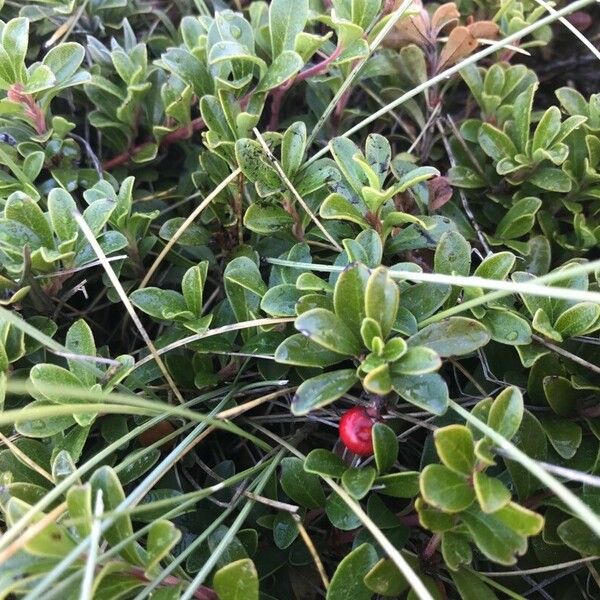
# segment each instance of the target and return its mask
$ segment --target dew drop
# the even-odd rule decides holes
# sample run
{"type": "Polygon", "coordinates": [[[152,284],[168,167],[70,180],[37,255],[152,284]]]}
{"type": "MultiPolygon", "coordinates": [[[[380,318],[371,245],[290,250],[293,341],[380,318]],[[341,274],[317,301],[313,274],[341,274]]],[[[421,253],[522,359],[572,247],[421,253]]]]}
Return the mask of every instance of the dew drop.
{"type": "Polygon", "coordinates": [[[241,37],[242,33],[241,29],[239,27],[235,26],[232,25],[230,30],[232,35],[235,39],[239,39],[241,37]]]}
{"type": "Polygon", "coordinates": [[[518,332],[516,331],[511,331],[507,333],[506,337],[509,341],[513,341],[517,339],[518,337],[518,332]]]}

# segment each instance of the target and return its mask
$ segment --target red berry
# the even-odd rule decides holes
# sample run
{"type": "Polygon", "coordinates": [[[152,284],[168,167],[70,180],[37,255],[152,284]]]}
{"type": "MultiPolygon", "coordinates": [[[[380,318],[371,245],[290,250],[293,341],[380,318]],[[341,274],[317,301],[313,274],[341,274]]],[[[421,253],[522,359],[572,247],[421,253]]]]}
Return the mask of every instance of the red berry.
{"type": "Polygon", "coordinates": [[[357,406],[349,410],[342,415],[339,424],[339,432],[340,438],[346,447],[355,454],[362,456],[368,456],[373,454],[372,428],[377,418],[372,417],[366,408],[357,406]]]}

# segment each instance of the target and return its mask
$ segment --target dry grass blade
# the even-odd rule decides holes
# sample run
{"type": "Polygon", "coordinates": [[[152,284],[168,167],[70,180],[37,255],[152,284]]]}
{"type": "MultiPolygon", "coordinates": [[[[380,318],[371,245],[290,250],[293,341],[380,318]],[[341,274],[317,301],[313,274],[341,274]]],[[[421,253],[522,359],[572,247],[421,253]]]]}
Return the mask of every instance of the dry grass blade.
{"type": "Polygon", "coordinates": [[[101,519],[104,508],[102,496],[103,493],[101,489],[97,491],[94,513],[94,521],[93,519],[90,535],[90,550],[87,557],[84,574],[81,585],[80,600],[93,600],[93,586],[98,556],[98,545],[100,541],[101,533],[101,519]]]}
{"type": "Polygon", "coordinates": [[[140,320],[116,274],[91,230],[83,218],[79,213],[74,213],[74,217],[89,243],[96,254],[115,289],[133,322],[140,334],[175,396],[183,404],[184,399],[160,357],[153,343],[140,320]]]}
{"type": "Polygon", "coordinates": [[[281,166],[271,151],[260,132],[254,127],[254,133],[279,176],[283,182],[317,227],[338,252],[343,252],[342,248],[318,219],[291,182],[286,175],[281,166]]]}
{"type": "MultiPolygon", "coordinates": [[[[561,15],[558,19],[560,23],[568,29],[599,61],[600,59],[600,50],[593,45],[591,41],[586,38],[575,26],[562,16],[561,15]]],[[[554,15],[558,14],[555,8],[550,4],[544,0],[535,0],[539,5],[543,7],[549,14],[554,15]]]]}
{"type": "Polygon", "coordinates": [[[1,433],[0,434],[0,441],[6,445],[16,458],[49,481],[54,485],[54,481],[51,475],[42,467],[30,458],[14,444],[14,443],[1,433]]]}
{"type": "Polygon", "coordinates": [[[325,590],[329,589],[329,580],[323,564],[316,548],[298,515],[294,515],[294,520],[298,528],[300,534],[314,562],[323,584],[325,590]]]}
{"type": "MultiPolygon", "coordinates": [[[[216,328],[202,333],[196,334],[180,339],[157,350],[157,354],[161,355],[188,344],[199,340],[229,332],[241,330],[249,328],[267,326],[292,322],[296,319],[289,317],[281,318],[265,318],[231,324],[216,328]]],[[[134,370],[155,359],[153,355],[149,355],[136,362],[134,370]]]]}
{"type": "Polygon", "coordinates": [[[189,215],[166,244],[154,261],[139,285],[138,289],[143,289],[148,283],[162,262],[181,236],[189,226],[218,195],[220,193],[242,173],[239,168],[235,170],[214,189],[189,215]]]}

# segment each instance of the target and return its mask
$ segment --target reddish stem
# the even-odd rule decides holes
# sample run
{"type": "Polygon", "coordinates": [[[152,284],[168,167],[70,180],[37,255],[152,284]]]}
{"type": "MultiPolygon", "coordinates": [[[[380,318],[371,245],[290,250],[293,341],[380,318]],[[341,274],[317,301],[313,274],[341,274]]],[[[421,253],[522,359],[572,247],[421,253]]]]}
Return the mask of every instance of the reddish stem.
{"type": "MultiPolygon", "coordinates": [[[[193,597],[199,600],[218,600],[217,594],[210,588],[201,585],[194,593],[193,597]]],[[[161,584],[166,587],[176,586],[184,582],[175,576],[168,576],[162,579],[161,584]]],[[[142,569],[137,567],[131,567],[133,568],[128,572],[133,576],[143,581],[150,581],[145,575],[142,569]]]]}
{"type": "MultiPolygon", "coordinates": [[[[179,141],[190,138],[194,132],[203,129],[205,125],[202,118],[199,117],[191,121],[190,125],[179,128],[169,133],[162,138],[159,145],[161,147],[166,146],[179,141]]],[[[141,144],[133,146],[120,154],[108,160],[103,163],[103,169],[107,171],[128,162],[130,158],[151,144],[153,142],[146,142],[141,144]]]]}
{"type": "Polygon", "coordinates": [[[24,107],[24,114],[33,121],[34,127],[38,135],[40,135],[46,132],[46,127],[45,116],[41,108],[34,100],[32,95],[23,92],[23,86],[17,83],[11,86],[7,92],[7,98],[11,101],[20,104],[24,107]]]}
{"type": "Polygon", "coordinates": [[[271,114],[268,128],[271,132],[278,128],[279,120],[283,98],[285,94],[292,85],[326,72],[332,62],[338,58],[342,51],[342,47],[338,44],[331,55],[327,57],[322,61],[297,74],[295,78],[289,80],[271,92],[272,99],[271,106],[271,114]]]}

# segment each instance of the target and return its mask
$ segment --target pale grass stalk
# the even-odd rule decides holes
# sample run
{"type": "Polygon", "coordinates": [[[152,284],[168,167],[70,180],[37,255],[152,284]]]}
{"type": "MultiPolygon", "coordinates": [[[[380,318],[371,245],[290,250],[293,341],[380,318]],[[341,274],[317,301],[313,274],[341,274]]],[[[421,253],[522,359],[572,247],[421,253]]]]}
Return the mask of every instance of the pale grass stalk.
{"type": "MultiPolygon", "coordinates": [[[[563,17],[558,17],[559,22],[569,30],[599,61],[600,59],[600,52],[585,35],[582,34],[573,24],[563,17]]],[[[544,0],[534,0],[551,15],[557,15],[556,9],[550,4],[544,0]]]]}
{"type": "Polygon", "coordinates": [[[323,584],[325,590],[329,589],[329,580],[323,564],[317,550],[308,533],[302,523],[302,521],[298,515],[294,515],[294,520],[297,526],[299,533],[307,548],[314,562],[323,584]]]}
{"type": "Polygon", "coordinates": [[[139,318],[111,264],[107,260],[105,255],[96,238],[86,222],[80,214],[76,212],[73,215],[88,242],[96,254],[128,313],[143,339],[169,386],[180,403],[184,403],[184,399],[163,362],[160,358],[153,343],[139,318]]]}
{"type": "Polygon", "coordinates": [[[255,135],[279,176],[288,189],[309,216],[312,221],[339,253],[343,251],[342,247],[338,243],[331,235],[319,220],[298,192],[286,175],[283,169],[273,154],[257,128],[253,129],[255,135]]]}
{"type": "Polygon", "coordinates": [[[85,569],[81,587],[80,600],[93,600],[93,589],[94,577],[97,564],[98,554],[98,546],[100,542],[101,534],[101,527],[102,523],[101,518],[104,508],[102,496],[103,492],[100,488],[97,492],[94,513],[94,517],[91,528],[90,535],[90,550],[87,557],[85,569]]]}
{"type": "Polygon", "coordinates": [[[293,387],[287,388],[259,397],[242,404],[220,412],[216,416],[217,419],[230,419],[240,415],[266,402],[268,402],[286,394],[294,392],[297,388],[297,386],[293,387]]]}
{"type": "Polygon", "coordinates": [[[392,29],[412,4],[414,0],[405,0],[392,14],[385,25],[372,42],[369,47],[369,51],[365,57],[359,59],[336,93],[315,125],[308,138],[307,146],[310,146],[314,141],[318,132],[331,115],[334,110],[340,101],[352,84],[365,64],[392,29]]]}
{"type": "Polygon", "coordinates": [[[0,441],[2,441],[17,459],[42,476],[53,484],[55,483],[51,475],[42,467],[30,458],[22,451],[9,439],[0,432],[0,441]]]}
{"type": "MultiPolygon", "coordinates": [[[[241,330],[254,327],[259,327],[292,322],[296,319],[289,317],[283,317],[281,318],[265,318],[246,321],[220,327],[201,333],[192,335],[177,341],[157,350],[157,354],[161,355],[188,344],[194,342],[210,337],[233,331],[241,330]]],[[[145,364],[154,360],[154,355],[149,355],[136,362],[134,366],[134,370],[145,364]]]]}
{"type": "MultiPolygon", "coordinates": [[[[390,269],[389,274],[392,279],[447,285],[452,285],[464,287],[490,289],[505,295],[516,294],[530,295],[580,301],[587,301],[600,304],[600,292],[594,292],[541,285],[542,283],[563,280],[573,275],[592,272],[600,267],[600,260],[595,261],[560,271],[556,271],[535,279],[539,283],[521,283],[510,281],[488,279],[476,276],[463,276],[407,271],[395,269],[390,269]],[[585,267],[582,271],[581,267],[585,267]]],[[[281,259],[272,258],[267,259],[271,264],[295,268],[324,272],[342,272],[346,267],[297,262],[281,259]]],[[[458,307],[465,306],[466,302],[458,307]]]]}
{"type": "MultiPolygon", "coordinates": [[[[499,50],[503,50],[507,46],[544,26],[554,22],[559,18],[593,4],[597,0],[578,0],[539,20],[495,43],[486,47],[462,61],[437,74],[426,81],[403,94],[398,98],[359,122],[342,134],[342,137],[349,137],[369,124],[383,116],[389,111],[399,106],[408,100],[420,94],[433,86],[444,82],[450,77],[456,74],[464,67],[475,63],[499,50]]],[[[307,162],[311,163],[329,152],[329,144],[311,157],[307,162]]]]}
{"type": "Polygon", "coordinates": [[[455,402],[451,400],[450,407],[464,419],[488,437],[512,459],[520,464],[573,510],[576,514],[596,535],[600,536],[600,518],[596,513],[568,488],[559,481],[533,459],[519,449],[507,439],[455,402]]]}
{"type": "Polygon", "coordinates": [[[528,569],[515,569],[514,571],[482,572],[478,574],[490,577],[514,577],[524,575],[532,575],[560,570],[579,565],[584,565],[585,563],[592,562],[596,560],[600,560],[600,556],[590,556],[561,563],[528,569]]]}
{"type": "Polygon", "coordinates": [[[215,198],[231,183],[241,174],[241,170],[237,168],[212,191],[190,214],[180,226],[171,238],[165,245],[159,254],[156,258],[139,285],[138,289],[143,289],[147,284],[162,262],[181,236],[190,225],[215,198]]]}

